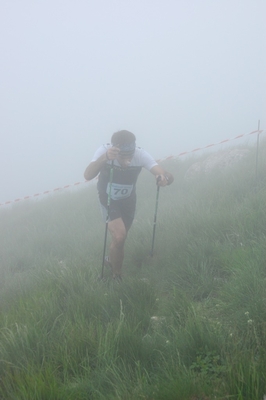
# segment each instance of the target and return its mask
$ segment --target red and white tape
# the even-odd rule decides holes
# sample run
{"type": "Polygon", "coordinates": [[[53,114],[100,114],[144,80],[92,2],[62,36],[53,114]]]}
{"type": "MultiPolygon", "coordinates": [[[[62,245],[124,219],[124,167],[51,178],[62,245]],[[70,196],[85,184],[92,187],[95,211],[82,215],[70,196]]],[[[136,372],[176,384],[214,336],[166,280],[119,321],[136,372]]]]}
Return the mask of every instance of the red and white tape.
{"type": "Polygon", "coordinates": [[[23,198],[18,198],[12,201],[7,201],[4,203],[0,204],[0,206],[8,205],[14,203],[16,203],[20,201],[25,200],[32,198],[36,198],[36,197],[44,195],[49,194],[62,190],[77,186],[81,184],[87,183],[88,181],[84,180],[86,181],[81,182],[77,182],[71,185],[71,184],[56,188],[52,190],[47,190],[43,192],[39,193],[35,193],[34,195],[22,197],[23,198]]]}
{"type": "MultiPolygon", "coordinates": [[[[206,146],[198,148],[193,149],[193,150],[180,153],[177,155],[173,155],[157,160],[159,162],[167,160],[174,158],[176,158],[189,154],[216,146],[238,139],[240,139],[247,136],[252,135],[257,133],[259,135],[264,132],[266,132],[265,130],[256,130],[249,133],[239,135],[233,138],[223,140],[217,143],[210,144],[206,146]]],[[[22,197],[23,198],[18,198],[12,201],[7,201],[3,203],[0,203],[0,206],[10,205],[10,204],[19,202],[25,200],[35,198],[39,196],[40,196],[53,193],[62,190],[67,189],[71,187],[75,187],[82,184],[90,182],[85,180],[81,182],[77,182],[73,184],[65,185],[66,186],[56,188],[52,190],[47,190],[43,192],[39,193],[35,193],[34,195],[22,197]]]]}
{"type": "Polygon", "coordinates": [[[266,131],[264,130],[256,130],[249,133],[239,135],[233,138],[223,140],[217,143],[210,144],[206,146],[198,148],[193,149],[193,150],[180,153],[177,155],[176,156],[172,155],[160,160],[156,160],[158,161],[161,161],[170,159],[175,158],[189,154],[194,153],[198,151],[204,150],[212,147],[227,143],[228,142],[245,137],[251,135],[258,133],[257,134],[259,135],[264,132],[266,131]]]}

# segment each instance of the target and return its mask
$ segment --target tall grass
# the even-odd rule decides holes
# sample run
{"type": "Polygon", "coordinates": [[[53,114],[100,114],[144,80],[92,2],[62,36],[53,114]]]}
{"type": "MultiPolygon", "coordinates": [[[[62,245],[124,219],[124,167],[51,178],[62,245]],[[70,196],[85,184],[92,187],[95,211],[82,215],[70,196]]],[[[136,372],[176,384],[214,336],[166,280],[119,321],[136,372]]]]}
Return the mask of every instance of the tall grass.
{"type": "Polygon", "coordinates": [[[35,203],[24,203],[0,212],[0,399],[33,400],[137,399],[158,400],[213,399],[262,400],[266,390],[265,366],[266,306],[265,280],[266,276],[266,146],[261,148],[259,175],[255,178],[255,149],[251,148],[249,156],[230,169],[187,180],[184,173],[195,159],[167,161],[164,167],[175,174],[175,184],[160,191],[155,240],[155,255],[150,257],[156,190],[153,178],[145,172],[141,175],[138,187],[138,202],[136,219],[128,236],[125,252],[124,281],[122,285],[113,284],[108,271],[104,271],[106,280],[99,282],[104,234],[104,228],[94,187],[74,193],[61,194],[35,203]]]}

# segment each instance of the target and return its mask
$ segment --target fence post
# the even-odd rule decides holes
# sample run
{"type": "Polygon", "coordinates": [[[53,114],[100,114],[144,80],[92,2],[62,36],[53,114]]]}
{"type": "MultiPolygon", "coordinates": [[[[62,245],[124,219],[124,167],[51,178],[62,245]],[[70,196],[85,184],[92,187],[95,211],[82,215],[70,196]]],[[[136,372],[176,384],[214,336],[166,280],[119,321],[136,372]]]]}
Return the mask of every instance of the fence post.
{"type": "Polygon", "coordinates": [[[259,143],[260,127],[260,120],[258,120],[258,127],[257,142],[256,157],[256,183],[258,179],[258,166],[259,150],[259,143]]]}

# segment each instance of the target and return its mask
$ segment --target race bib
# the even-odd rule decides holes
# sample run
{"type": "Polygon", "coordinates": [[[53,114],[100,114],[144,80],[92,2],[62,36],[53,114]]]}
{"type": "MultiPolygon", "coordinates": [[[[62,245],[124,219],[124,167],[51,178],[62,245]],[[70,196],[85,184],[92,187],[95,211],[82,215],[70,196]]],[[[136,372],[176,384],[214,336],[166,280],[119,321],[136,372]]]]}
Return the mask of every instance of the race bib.
{"type": "MultiPolygon", "coordinates": [[[[126,185],[122,184],[112,183],[111,188],[111,199],[115,200],[124,199],[130,196],[132,192],[133,188],[133,185],[126,185]]],[[[109,181],[106,191],[107,195],[109,195],[110,187],[110,183],[109,181]]]]}

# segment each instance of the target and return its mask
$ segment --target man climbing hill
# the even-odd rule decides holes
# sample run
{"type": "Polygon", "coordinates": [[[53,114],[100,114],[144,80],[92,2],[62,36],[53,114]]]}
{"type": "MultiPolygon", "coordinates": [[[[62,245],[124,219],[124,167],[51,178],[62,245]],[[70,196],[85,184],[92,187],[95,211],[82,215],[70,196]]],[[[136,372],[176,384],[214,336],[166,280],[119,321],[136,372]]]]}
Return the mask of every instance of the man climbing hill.
{"type": "Polygon", "coordinates": [[[97,186],[99,199],[105,220],[107,219],[108,229],[111,234],[111,241],[109,251],[109,257],[106,257],[105,264],[110,265],[114,279],[121,280],[122,268],[124,256],[124,246],[128,231],[130,228],[134,219],[136,204],[136,185],[137,179],[143,167],[150,171],[156,178],[156,184],[163,187],[171,184],[174,179],[171,173],[166,171],[154,160],[150,154],[140,147],[136,147],[136,138],[134,134],[126,130],[121,130],[113,134],[111,138],[111,144],[103,145],[97,149],[90,163],[84,173],[85,180],[90,180],[94,178],[99,174],[97,186]]]}

